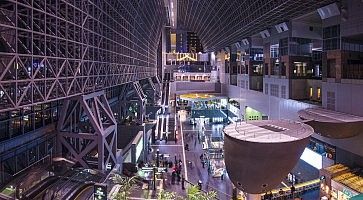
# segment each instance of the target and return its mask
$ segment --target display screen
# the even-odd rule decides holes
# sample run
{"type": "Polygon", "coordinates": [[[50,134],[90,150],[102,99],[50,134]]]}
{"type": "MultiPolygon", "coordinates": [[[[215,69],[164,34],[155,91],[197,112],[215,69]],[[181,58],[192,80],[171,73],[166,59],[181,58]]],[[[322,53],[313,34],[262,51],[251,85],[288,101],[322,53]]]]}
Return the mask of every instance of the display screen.
{"type": "Polygon", "coordinates": [[[94,187],[94,199],[97,200],[107,200],[107,185],[103,184],[95,184],[94,187]]]}
{"type": "Polygon", "coordinates": [[[305,149],[301,157],[299,158],[301,159],[317,169],[321,169],[322,167],[322,155],[319,154],[308,148],[305,148],[305,149]]]}

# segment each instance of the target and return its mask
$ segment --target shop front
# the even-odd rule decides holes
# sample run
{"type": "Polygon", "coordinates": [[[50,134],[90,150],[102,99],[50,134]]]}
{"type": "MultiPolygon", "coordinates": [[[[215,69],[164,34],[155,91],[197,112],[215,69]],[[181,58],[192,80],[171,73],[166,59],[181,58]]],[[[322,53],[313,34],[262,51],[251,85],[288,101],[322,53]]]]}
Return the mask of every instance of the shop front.
{"type": "Polygon", "coordinates": [[[331,195],[331,200],[348,200],[353,197],[360,194],[358,192],[353,190],[353,189],[347,187],[342,184],[337,182],[334,180],[332,180],[331,184],[332,188],[331,195]]]}

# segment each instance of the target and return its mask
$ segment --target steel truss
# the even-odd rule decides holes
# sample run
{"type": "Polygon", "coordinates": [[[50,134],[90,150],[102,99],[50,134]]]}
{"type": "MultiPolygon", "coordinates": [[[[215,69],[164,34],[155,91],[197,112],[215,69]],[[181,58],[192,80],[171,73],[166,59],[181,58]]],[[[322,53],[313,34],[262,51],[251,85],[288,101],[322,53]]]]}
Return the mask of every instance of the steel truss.
{"type": "Polygon", "coordinates": [[[282,22],[287,21],[313,11],[321,7],[334,2],[340,2],[340,0],[243,0],[245,1],[237,0],[177,0],[177,23],[179,28],[183,28],[197,33],[203,45],[205,51],[217,51],[238,42],[247,37],[249,37],[282,22]]]}
{"type": "Polygon", "coordinates": [[[144,92],[146,95],[147,103],[150,105],[155,105],[161,97],[160,90],[156,82],[155,84],[152,78],[149,78],[141,81],[140,82],[140,83],[144,92]]]}
{"type": "Polygon", "coordinates": [[[163,1],[155,0],[123,1],[107,0],[2,0],[0,4],[0,112],[17,109],[23,107],[98,91],[103,89],[151,77],[156,76],[157,50],[165,15],[163,1]]]}
{"type": "Polygon", "coordinates": [[[116,157],[117,133],[117,125],[116,120],[113,115],[104,92],[96,92],[86,95],[80,96],[65,100],[64,106],[62,108],[62,113],[57,127],[58,129],[58,134],[57,138],[58,150],[65,157],[74,160],[84,167],[87,168],[97,168],[103,171],[109,163],[113,166],[115,166],[117,161],[116,157]]]}
{"type": "Polygon", "coordinates": [[[131,116],[135,117],[137,123],[141,124],[144,122],[146,111],[146,107],[147,101],[146,96],[139,82],[140,81],[135,81],[135,82],[127,84],[124,86],[120,96],[120,99],[118,101],[118,112],[121,119],[125,119],[127,117],[131,116]],[[132,105],[136,105],[137,103],[137,111],[138,115],[136,117],[128,108],[132,105]]]}

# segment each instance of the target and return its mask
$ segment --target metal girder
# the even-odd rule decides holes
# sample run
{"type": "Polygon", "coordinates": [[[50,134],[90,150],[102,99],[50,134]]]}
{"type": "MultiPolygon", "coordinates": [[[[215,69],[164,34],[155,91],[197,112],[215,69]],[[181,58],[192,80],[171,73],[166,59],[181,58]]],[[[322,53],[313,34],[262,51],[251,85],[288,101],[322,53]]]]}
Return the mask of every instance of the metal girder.
{"type": "Polygon", "coordinates": [[[102,0],[104,1],[92,0],[2,0],[0,4],[0,112],[17,109],[24,107],[80,95],[131,82],[151,77],[156,76],[157,51],[165,16],[165,9],[162,1],[154,0],[126,1],[102,0]]]}
{"type": "Polygon", "coordinates": [[[137,104],[137,111],[138,115],[136,117],[136,121],[140,124],[142,124],[144,120],[145,116],[147,99],[145,94],[139,82],[140,81],[136,81],[132,83],[125,84],[122,92],[121,93],[120,98],[118,102],[118,109],[119,107],[118,115],[123,119],[129,116],[133,116],[130,110],[129,109],[130,105],[137,104]]]}
{"type": "Polygon", "coordinates": [[[93,160],[97,160],[97,168],[101,170],[105,169],[107,164],[109,163],[114,167],[117,163],[116,153],[117,137],[117,124],[105,95],[103,91],[75,97],[65,100],[57,127],[58,131],[57,140],[58,147],[57,150],[65,157],[75,161],[86,168],[92,168],[92,164],[93,160]]]}
{"type": "Polygon", "coordinates": [[[178,28],[186,29],[197,33],[206,51],[217,51],[236,42],[240,41],[244,38],[249,37],[263,30],[280,23],[313,11],[321,7],[334,2],[340,2],[340,0],[242,0],[178,0],[177,3],[178,10],[177,14],[178,28]]]}
{"type": "Polygon", "coordinates": [[[153,78],[147,78],[149,79],[141,80],[140,83],[144,92],[147,96],[147,103],[153,105],[155,105],[161,97],[160,90],[161,89],[157,87],[160,86],[156,83],[154,83],[153,78]]]}

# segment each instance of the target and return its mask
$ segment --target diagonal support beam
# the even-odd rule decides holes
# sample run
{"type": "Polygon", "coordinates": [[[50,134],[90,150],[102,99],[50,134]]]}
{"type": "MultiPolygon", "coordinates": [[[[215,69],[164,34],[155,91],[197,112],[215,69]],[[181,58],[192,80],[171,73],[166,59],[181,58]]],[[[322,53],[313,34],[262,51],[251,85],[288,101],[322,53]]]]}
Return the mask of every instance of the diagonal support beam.
{"type": "Polygon", "coordinates": [[[65,100],[64,106],[62,107],[61,116],[58,125],[58,140],[61,153],[66,152],[74,159],[84,167],[92,167],[88,161],[90,159],[97,159],[97,169],[101,170],[105,170],[109,162],[113,166],[115,166],[117,161],[116,156],[117,127],[116,121],[109,106],[105,93],[103,91],[75,97],[65,100]],[[89,141],[86,147],[80,152],[78,142],[70,143],[66,140],[83,141],[89,141]],[[89,130],[95,130],[88,132],[85,127],[80,132],[80,128],[85,126],[90,126],[89,130]],[[109,120],[101,120],[101,113],[103,113],[109,120]],[[93,158],[94,150],[96,150],[98,156],[93,158]],[[113,138],[108,142],[107,138],[113,138]],[[78,115],[76,111],[81,113],[78,115]]]}

